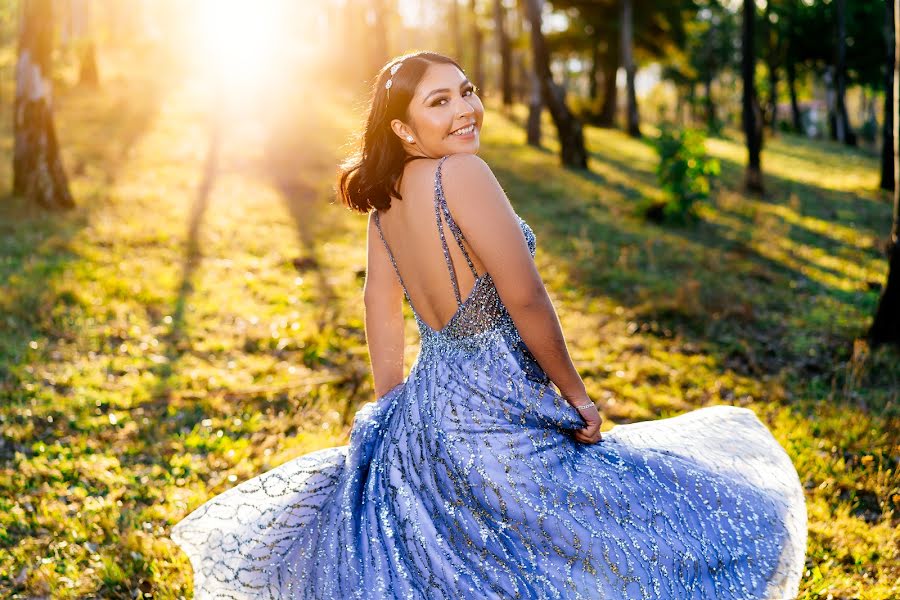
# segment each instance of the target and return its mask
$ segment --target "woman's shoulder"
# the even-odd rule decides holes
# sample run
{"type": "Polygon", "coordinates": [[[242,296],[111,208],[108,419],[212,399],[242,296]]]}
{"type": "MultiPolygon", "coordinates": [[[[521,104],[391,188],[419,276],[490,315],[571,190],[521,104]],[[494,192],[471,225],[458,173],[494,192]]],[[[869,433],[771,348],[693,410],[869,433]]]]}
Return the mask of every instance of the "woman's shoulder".
{"type": "Polygon", "coordinates": [[[438,160],[442,162],[442,175],[449,173],[466,176],[483,176],[488,174],[493,175],[489,166],[481,157],[476,154],[468,153],[455,153],[443,157],[438,160]]]}
{"type": "Polygon", "coordinates": [[[458,153],[445,156],[441,168],[441,182],[446,194],[464,198],[486,194],[494,195],[500,190],[500,185],[490,167],[480,156],[469,153],[458,153]]]}
{"type": "Polygon", "coordinates": [[[450,154],[445,158],[441,173],[441,186],[448,207],[463,227],[476,227],[484,223],[494,223],[505,214],[512,218],[514,212],[503,188],[486,162],[479,156],[468,153],[450,154]]]}

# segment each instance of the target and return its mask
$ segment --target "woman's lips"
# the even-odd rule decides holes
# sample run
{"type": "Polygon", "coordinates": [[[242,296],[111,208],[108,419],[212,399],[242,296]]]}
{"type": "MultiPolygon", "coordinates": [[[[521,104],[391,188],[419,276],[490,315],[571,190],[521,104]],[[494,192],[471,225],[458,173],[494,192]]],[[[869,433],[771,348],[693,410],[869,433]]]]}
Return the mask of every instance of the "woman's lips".
{"type": "Polygon", "coordinates": [[[454,137],[465,139],[474,137],[477,130],[476,126],[473,124],[458,129],[455,131],[463,131],[468,130],[468,133],[463,134],[452,132],[450,135],[454,137]]]}

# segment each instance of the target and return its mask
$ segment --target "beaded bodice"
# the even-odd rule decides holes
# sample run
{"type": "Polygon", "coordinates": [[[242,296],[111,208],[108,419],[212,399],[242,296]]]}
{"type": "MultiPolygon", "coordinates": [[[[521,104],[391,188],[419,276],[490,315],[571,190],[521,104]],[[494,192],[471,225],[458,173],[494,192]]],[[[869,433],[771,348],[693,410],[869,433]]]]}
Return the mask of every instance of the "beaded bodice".
{"type": "MultiPolygon", "coordinates": [[[[462,242],[464,238],[463,233],[453,218],[447,204],[442,185],[441,166],[448,156],[444,156],[438,161],[434,184],[434,214],[444,255],[457,303],[457,309],[444,326],[437,330],[426,323],[415,309],[396,262],[382,231],[379,212],[376,210],[373,216],[378,231],[417,323],[421,338],[421,352],[452,348],[463,349],[477,344],[490,332],[511,334],[515,343],[522,344],[510,316],[499,295],[489,272],[479,274],[462,242]],[[475,280],[471,290],[465,300],[461,296],[444,229],[441,214],[443,214],[453,238],[459,247],[475,280]]],[[[532,257],[536,255],[536,236],[526,221],[516,214],[521,229],[532,257]]]]}

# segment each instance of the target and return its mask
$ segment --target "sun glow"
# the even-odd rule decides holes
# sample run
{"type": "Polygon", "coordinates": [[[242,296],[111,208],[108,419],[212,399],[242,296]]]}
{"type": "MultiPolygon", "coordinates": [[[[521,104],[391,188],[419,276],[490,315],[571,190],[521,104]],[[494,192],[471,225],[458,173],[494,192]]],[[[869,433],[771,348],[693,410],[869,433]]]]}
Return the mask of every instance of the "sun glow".
{"type": "Polygon", "coordinates": [[[288,37],[284,24],[284,2],[277,0],[200,0],[197,4],[195,23],[198,62],[202,71],[230,94],[256,92],[276,82],[279,61],[282,55],[282,46],[288,37]]]}

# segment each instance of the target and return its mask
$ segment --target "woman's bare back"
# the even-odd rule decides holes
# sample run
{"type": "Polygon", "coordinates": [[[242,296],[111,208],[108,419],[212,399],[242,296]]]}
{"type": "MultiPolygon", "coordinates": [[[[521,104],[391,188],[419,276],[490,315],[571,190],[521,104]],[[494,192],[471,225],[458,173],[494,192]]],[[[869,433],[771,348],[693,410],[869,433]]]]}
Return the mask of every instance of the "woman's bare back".
{"type": "MultiPolygon", "coordinates": [[[[445,235],[449,239],[450,226],[441,210],[435,215],[436,172],[439,159],[417,159],[406,164],[399,183],[399,191],[403,199],[393,198],[390,209],[379,213],[381,230],[393,256],[412,303],[421,318],[433,329],[440,330],[456,312],[458,308],[443,251],[437,221],[439,214],[445,235]]],[[[467,262],[459,246],[448,239],[447,246],[456,276],[460,295],[463,300],[470,295],[477,278],[467,266],[467,262]]],[[[485,267],[464,238],[460,240],[479,275],[483,275],[485,267]]]]}

